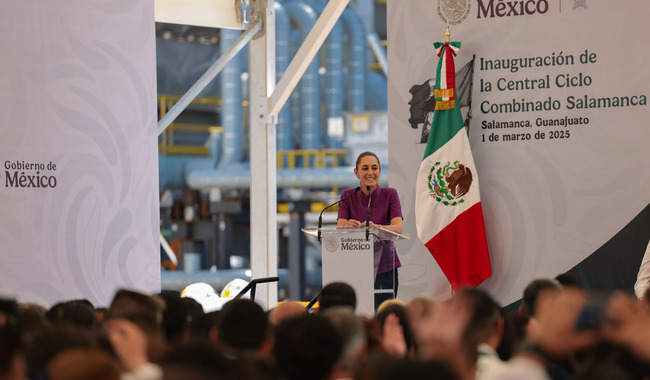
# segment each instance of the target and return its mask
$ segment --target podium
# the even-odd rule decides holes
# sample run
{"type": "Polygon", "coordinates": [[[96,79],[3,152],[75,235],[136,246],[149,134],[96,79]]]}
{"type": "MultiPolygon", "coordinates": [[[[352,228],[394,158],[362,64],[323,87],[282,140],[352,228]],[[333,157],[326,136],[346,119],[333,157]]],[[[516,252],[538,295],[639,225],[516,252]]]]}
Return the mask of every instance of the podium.
{"type": "MultiPolygon", "coordinates": [[[[374,289],[375,276],[377,272],[382,251],[382,242],[391,243],[408,237],[380,227],[369,227],[368,232],[368,239],[366,239],[366,228],[340,228],[331,227],[320,229],[321,235],[322,265],[322,280],[323,286],[333,282],[346,282],[354,288],[357,298],[357,313],[374,316],[375,308],[375,293],[394,293],[393,289],[374,289]]],[[[303,232],[314,235],[318,234],[318,228],[303,228],[303,232]]]]}

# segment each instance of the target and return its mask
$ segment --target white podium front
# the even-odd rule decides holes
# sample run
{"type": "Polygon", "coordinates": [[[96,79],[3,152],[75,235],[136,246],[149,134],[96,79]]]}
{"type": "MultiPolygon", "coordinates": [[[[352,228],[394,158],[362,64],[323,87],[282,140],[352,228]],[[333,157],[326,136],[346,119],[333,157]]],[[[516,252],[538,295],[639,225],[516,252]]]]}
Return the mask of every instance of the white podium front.
{"type": "MultiPolygon", "coordinates": [[[[322,270],[322,278],[323,286],[333,282],[346,282],[354,288],[357,298],[357,313],[371,316],[375,313],[374,296],[375,292],[374,285],[375,276],[381,255],[381,249],[374,250],[375,243],[380,244],[378,240],[390,242],[409,237],[378,227],[369,227],[368,232],[368,239],[366,239],[366,228],[321,228],[322,270]]],[[[318,228],[304,228],[303,232],[318,235],[318,228]]]]}

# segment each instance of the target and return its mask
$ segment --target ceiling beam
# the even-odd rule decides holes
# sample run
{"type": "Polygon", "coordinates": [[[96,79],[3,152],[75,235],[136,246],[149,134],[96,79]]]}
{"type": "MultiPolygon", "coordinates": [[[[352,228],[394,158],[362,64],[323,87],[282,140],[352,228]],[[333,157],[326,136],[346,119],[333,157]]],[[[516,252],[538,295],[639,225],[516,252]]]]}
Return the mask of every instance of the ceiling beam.
{"type": "Polygon", "coordinates": [[[243,0],[155,0],[155,22],[218,28],[222,28],[242,30],[247,27],[247,22],[243,10],[243,0]]]}

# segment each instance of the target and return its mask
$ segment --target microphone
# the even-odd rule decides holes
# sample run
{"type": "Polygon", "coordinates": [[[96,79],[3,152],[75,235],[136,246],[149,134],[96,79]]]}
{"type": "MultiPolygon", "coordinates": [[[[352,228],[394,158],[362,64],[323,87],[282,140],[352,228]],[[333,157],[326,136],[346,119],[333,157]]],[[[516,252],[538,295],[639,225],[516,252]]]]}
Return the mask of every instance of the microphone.
{"type": "Polygon", "coordinates": [[[319,243],[321,240],[321,235],[322,219],[322,215],[325,210],[347,199],[362,189],[358,185],[350,194],[334,203],[324,208],[321,212],[319,216],[318,223],[318,230],[317,234],[319,243]]]}
{"type": "Polygon", "coordinates": [[[369,199],[368,204],[368,208],[366,222],[366,241],[370,240],[369,239],[369,225],[370,209],[371,199],[370,186],[366,186],[366,189],[368,193],[369,199]]]}

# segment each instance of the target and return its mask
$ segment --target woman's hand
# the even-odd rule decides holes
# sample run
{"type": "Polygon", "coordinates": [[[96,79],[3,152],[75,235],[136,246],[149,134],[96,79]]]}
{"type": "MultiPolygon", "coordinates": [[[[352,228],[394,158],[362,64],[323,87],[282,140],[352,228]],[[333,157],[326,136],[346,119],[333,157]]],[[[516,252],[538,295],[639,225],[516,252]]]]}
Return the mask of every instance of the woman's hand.
{"type": "Polygon", "coordinates": [[[343,219],[339,219],[337,223],[337,228],[354,228],[362,226],[363,224],[362,222],[352,219],[347,220],[343,219]]]}
{"type": "Polygon", "coordinates": [[[359,221],[353,219],[349,219],[346,224],[345,227],[348,228],[356,228],[362,226],[362,223],[359,221]]]}

